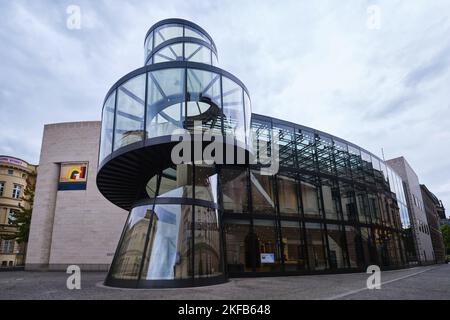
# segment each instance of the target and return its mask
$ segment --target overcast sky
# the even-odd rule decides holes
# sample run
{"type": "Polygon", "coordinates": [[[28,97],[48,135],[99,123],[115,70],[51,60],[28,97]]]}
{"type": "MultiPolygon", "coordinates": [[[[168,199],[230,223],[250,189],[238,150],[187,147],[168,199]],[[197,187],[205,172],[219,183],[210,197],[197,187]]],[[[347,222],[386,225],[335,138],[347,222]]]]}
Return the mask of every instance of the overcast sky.
{"type": "Polygon", "coordinates": [[[450,0],[324,1],[236,1],[153,0],[149,1],[92,0],[88,1],[40,0],[20,1],[0,0],[0,154],[13,155],[38,164],[44,124],[71,121],[100,120],[102,101],[110,86],[125,74],[143,65],[143,41],[148,28],[161,19],[177,17],[193,21],[208,31],[215,41],[218,49],[220,66],[240,78],[251,92],[254,112],[269,115],[319,129],[350,141],[380,156],[383,147],[386,159],[401,156],[406,158],[424,183],[450,207],[450,0]],[[81,29],[72,30],[67,27],[68,5],[78,5],[81,10],[81,29]],[[368,7],[376,5],[381,14],[378,21],[368,7]]]}

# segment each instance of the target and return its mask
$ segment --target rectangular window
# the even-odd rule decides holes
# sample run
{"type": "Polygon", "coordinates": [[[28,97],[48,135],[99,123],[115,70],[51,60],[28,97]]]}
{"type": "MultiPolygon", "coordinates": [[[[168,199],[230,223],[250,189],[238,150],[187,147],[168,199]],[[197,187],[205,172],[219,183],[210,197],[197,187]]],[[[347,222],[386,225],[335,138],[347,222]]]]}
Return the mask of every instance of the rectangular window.
{"type": "Polygon", "coordinates": [[[0,182],[0,196],[3,196],[5,184],[5,182],[0,182]]]}
{"type": "Polygon", "coordinates": [[[13,253],[14,247],[14,240],[1,240],[0,243],[0,253],[6,254],[10,254],[13,253]]]}
{"type": "Polygon", "coordinates": [[[15,199],[19,199],[21,197],[22,191],[22,186],[17,184],[14,184],[12,196],[15,199]]]}
{"type": "Polygon", "coordinates": [[[8,219],[8,224],[10,225],[14,224],[15,220],[16,220],[15,213],[17,213],[17,210],[11,209],[9,210],[8,219]]]}
{"type": "Polygon", "coordinates": [[[14,174],[14,170],[10,169],[8,169],[8,175],[13,175],[14,174]]]}

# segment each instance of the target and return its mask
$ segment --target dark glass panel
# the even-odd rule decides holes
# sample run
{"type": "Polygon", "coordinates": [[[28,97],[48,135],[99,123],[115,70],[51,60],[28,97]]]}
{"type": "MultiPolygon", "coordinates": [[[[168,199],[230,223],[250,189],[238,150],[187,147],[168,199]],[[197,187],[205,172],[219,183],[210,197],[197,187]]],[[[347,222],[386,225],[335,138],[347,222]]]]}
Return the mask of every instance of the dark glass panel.
{"type": "Polygon", "coordinates": [[[195,217],[194,262],[195,267],[194,272],[195,277],[201,278],[218,276],[223,273],[221,261],[220,229],[219,226],[218,213],[216,209],[195,206],[195,217]]]}
{"type": "Polygon", "coordinates": [[[250,222],[245,220],[228,220],[225,224],[226,249],[228,269],[229,272],[247,272],[251,271],[255,262],[255,257],[260,254],[254,249],[255,237],[250,230],[250,222]]]}
{"type": "Polygon", "coordinates": [[[281,221],[281,230],[282,236],[283,252],[285,271],[297,271],[306,269],[307,263],[306,259],[307,259],[303,237],[300,226],[298,221],[281,221]]]}
{"type": "Polygon", "coordinates": [[[276,229],[276,225],[275,221],[271,220],[254,220],[253,226],[256,237],[256,245],[257,247],[256,252],[259,252],[259,256],[257,256],[256,263],[256,272],[272,272],[281,270],[281,262],[280,245],[277,234],[276,229]]]}
{"type": "Polygon", "coordinates": [[[343,213],[344,220],[353,221],[357,221],[357,216],[358,214],[356,200],[354,190],[352,186],[350,184],[340,181],[339,183],[340,193],[341,205],[343,213]]]}
{"type": "Polygon", "coordinates": [[[307,236],[306,242],[308,247],[308,256],[309,268],[312,270],[325,270],[328,266],[327,261],[326,250],[326,246],[324,241],[324,237],[322,229],[322,225],[318,223],[305,223],[306,236],[307,236]]]}
{"type": "Polygon", "coordinates": [[[195,165],[195,199],[203,200],[213,202],[217,204],[218,203],[217,194],[218,191],[217,186],[218,180],[218,176],[216,172],[215,166],[203,165],[195,165]]]}
{"type": "Polygon", "coordinates": [[[275,201],[273,183],[273,176],[262,175],[256,170],[252,170],[250,176],[252,197],[253,213],[275,214],[275,201]]]}
{"type": "Polygon", "coordinates": [[[345,226],[347,246],[350,265],[351,268],[363,267],[365,263],[364,258],[364,253],[361,235],[359,233],[355,227],[351,226],[345,226]]]}
{"type": "Polygon", "coordinates": [[[221,172],[221,183],[223,195],[223,201],[224,211],[227,213],[248,213],[248,194],[247,189],[248,185],[247,180],[247,171],[242,169],[227,168],[223,168],[221,172]]]}
{"type": "Polygon", "coordinates": [[[336,181],[331,180],[323,178],[321,178],[321,186],[325,215],[327,219],[337,220],[341,220],[340,209],[340,205],[339,201],[340,201],[339,189],[336,181]]]}
{"type": "Polygon", "coordinates": [[[329,263],[331,268],[338,269],[347,267],[347,255],[345,237],[344,233],[341,226],[331,224],[327,224],[327,232],[329,248],[329,263]]]}
{"type": "Polygon", "coordinates": [[[277,137],[278,142],[279,162],[280,166],[289,167],[294,167],[295,163],[295,152],[294,133],[294,129],[290,127],[278,124],[273,124],[273,131],[274,137],[277,137]]]}

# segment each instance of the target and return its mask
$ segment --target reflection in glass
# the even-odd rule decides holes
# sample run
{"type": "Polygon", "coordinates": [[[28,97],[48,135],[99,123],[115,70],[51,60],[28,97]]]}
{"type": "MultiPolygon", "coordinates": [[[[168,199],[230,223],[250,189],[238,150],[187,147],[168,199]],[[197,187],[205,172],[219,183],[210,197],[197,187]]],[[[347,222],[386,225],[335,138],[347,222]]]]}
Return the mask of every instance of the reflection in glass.
{"type": "Polygon", "coordinates": [[[325,245],[322,228],[321,224],[317,223],[305,223],[305,227],[307,239],[308,253],[308,258],[309,266],[311,270],[323,270],[327,268],[326,248],[325,245]]]}
{"type": "Polygon", "coordinates": [[[266,175],[262,175],[256,170],[252,170],[250,174],[251,186],[252,197],[253,211],[254,213],[275,214],[275,208],[273,182],[273,177],[266,175]]]}
{"type": "Polygon", "coordinates": [[[150,232],[148,238],[149,240],[145,256],[143,270],[141,278],[148,280],[160,280],[185,279],[192,276],[191,258],[192,220],[192,206],[178,205],[156,205],[151,217],[151,221],[150,232]]]}
{"type": "Polygon", "coordinates": [[[218,177],[216,173],[216,170],[214,166],[204,165],[195,165],[195,199],[209,201],[214,203],[218,203],[217,194],[217,189],[218,177]]]}
{"type": "Polygon", "coordinates": [[[280,245],[277,234],[275,221],[271,220],[254,220],[253,223],[254,231],[257,239],[256,244],[259,249],[257,252],[259,251],[259,256],[256,257],[256,272],[268,272],[279,271],[281,268],[281,262],[280,245]]]}
{"type": "Polygon", "coordinates": [[[304,270],[307,264],[303,238],[299,224],[299,222],[295,221],[281,221],[281,230],[282,236],[283,252],[285,271],[293,271],[304,270]]]}
{"type": "Polygon", "coordinates": [[[218,215],[217,210],[198,206],[195,206],[195,237],[194,241],[195,245],[194,250],[195,257],[194,258],[195,263],[194,274],[197,277],[208,277],[217,276],[222,274],[221,260],[220,237],[218,215]]]}
{"type": "Polygon", "coordinates": [[[160,173],[152,177],[147,183],[146,190],[150,198],[157,196],[167,198],[192,198],[192,193],[193,187],[192,183],[193,177],[193,166],[188,164],[182,164],[167,168],[160,173]]]}
{"type": "Polygon", "coordinates": [[[224,168],[221,172],[221,179],[223,198],[223,203],[224,211],[230,213],[248,213],[248,204],[247,181],[247,174],[246,170],[229,168],[224,168]]]}
{"type": "Polygon", "coordinates": [[[339,190],[336,185],[336,182],[328,179],[321,179],[321,185],[325,214],[327,219],[340,220],[340,216],[339,214],[340,210],[339,203],[339,190]]]}
{"type": "Polygon", "coordinates": [[[144,122],[145,86],[145,75],[141,75],[130,80],[121,86],[118,90],[118,92],[115,125],[114,150],[118,149],[129,144],[143,140],[144,136],[144,122]]]}
{"type": "Polygon", "coordinates": [[[250,233],[250,222],[245,220],[228,220],[225,224],[226,250],[228,269],[229,272],[247,272],[251,271],[255,262],[255,254],[257,254],[254,249],[254,241],[255,237],[250,233]]]}
{"type": "Polygon", "coordinates": [[[112,151],[112,141],[114,120],[115,104],[116,94],[115,90],[108,98],[104,106],[102,117],[101,140],[99,162],[100,162],[106,158],[112,151]]]}
{"type": "Polygon", "coordinates": [[[346,254],[344,234],[339,225],[327,224],[327,231],[329,250],[329,261],[330,267],[334,269],[341,268],[345,268],[346,264],[345,260],[346,254]]]}
{"type": "Polygon", "coordinates": [[[173,61],[183,61],[183,47],[182,43],[177,43],[179,44],[174,44],[163,48],[154,54],[153,59],[153,63],[157,63],[173,61]]]}
{"type": "Polygon", "coordinates": [[[278,176],[278,192],[279,202],[280,214],[287,215],[298,215],[298,211],[299,205],[298,207],[297,185],[297,181],[293,178],[288,177],[284,176],[278,176]]]}
{"type": "Polygon", "coordinates": [[[319,210],[318,193],[318,189],[316,185],[306,180],[304,181],[302,180],[300,185],[301,187],[301,192],[303,211],[305,217],[320,218],[321,214],[319,210]]]}
{"type": "Polygon", "coordinates": [[[117,250],[116,255],[111,268],[110,274],[111,278],[127,280],[136,280],[138,279],[147,233],[150,221],[151,211],[149,206],[134,208],[129,215],[121,241],[117,250]]]}

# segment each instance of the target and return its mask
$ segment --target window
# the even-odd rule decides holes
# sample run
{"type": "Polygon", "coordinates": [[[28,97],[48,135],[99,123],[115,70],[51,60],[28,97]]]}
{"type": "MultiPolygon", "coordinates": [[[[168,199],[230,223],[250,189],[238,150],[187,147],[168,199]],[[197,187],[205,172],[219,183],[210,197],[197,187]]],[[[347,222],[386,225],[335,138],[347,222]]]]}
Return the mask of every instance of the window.
{"type": "Polygon", "coordinates": [[[222,185],[223,201],[224,211],[227,213],[248,213],[248,204],[247,181],[247,176],[246,171],[241,170],[237,169],[226,168],[221,171],[221,181],[222,185]]]}
{"type": "Polygon", "coordinates": [[[108,98],[105,104],[103,109],[101,135],[100,158],[99,160],[100,162],[106,158],[112,151],[112,143],[114,120],[115,106],[116,94],[115,90],[108,98]]]}
{"type": "Polygon", "coordinates": [[[8,175],[13,175],[14,174],[14,170],[10,169],[8,169],[8,175]]]}
{"type": "Polygon", "coordinates": [[[4,196],[3,195],[5,184],[5,182],[0,182],[0,196],[4,196]]]}
{"type": "Polygon", "coordinates": [[[22,186],[20,185],[14,184],[12,196],[15,199],[19,199],[21,196],[22,190],[22,186]]]}
{"type": "Polygon", "coordinates": [[[8,224],[10,225],[14,224],[14,223],[16,220],[15,214],[19,211],[12,209],[9,210],[8,220],[8,224]]]}
{"type": "Polygon", "coordinates": [[[114,151],[127,145],[143,140],[144,136],[144,121],[145,87],[145,75],[141,75],[130,80],[120,87],[117,92],[117,102],[115,122],[114,151]]]}
{"type": "Polygon", "coordinates": [[[14,247],[14,240],[1,240],[0,243],[0,253],[8,254],[13,253],[14,247]]]}
{"type": "Polygon", "coordinates": [[[280,244],[277,233],[276,225],[275,221],[271,220],[254,220],[255,245],[256,245],[255,249],[254,249],[257,255],[256,260],[256,272],[267,272],[280,271],[281,263],[281,259],[280,244]]]}
{"type": "Polygon", "coordinates": [[[250,221],[244,220],[228,220],[225,224],[226,249],[228,268],[228,272],[247,272],[252,271],[253,265],[256,263],[255,258],[255,251],[253,245],[256,239],[250,228],[250,221]]]}

